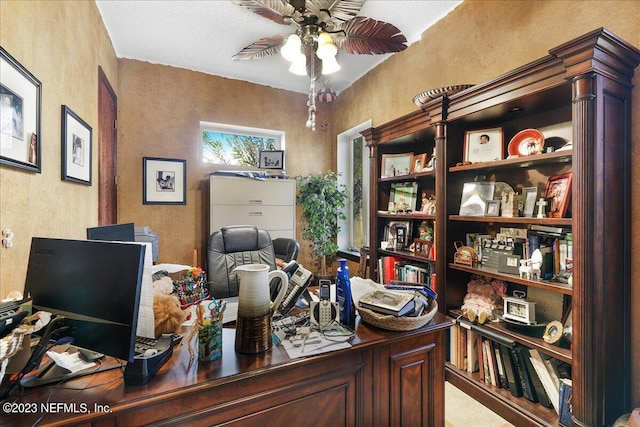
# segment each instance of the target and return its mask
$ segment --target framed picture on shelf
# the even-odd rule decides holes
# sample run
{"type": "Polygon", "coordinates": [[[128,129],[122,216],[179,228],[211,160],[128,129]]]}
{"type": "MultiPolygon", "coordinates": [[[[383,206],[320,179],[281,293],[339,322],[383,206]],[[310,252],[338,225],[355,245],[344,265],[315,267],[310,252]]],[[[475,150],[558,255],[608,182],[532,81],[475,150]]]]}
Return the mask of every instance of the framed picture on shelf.
{"type": "Polygon", "coordinates": [[[408,153],[392,154],[382,154],[381,177],[382,178],[406,175],[410,174],[413,169],[413,152],[408,153]]]}
{"type": "Polygon", "coordinates": [[[537,199],[537,187],[526,187],[522,189],[523,203],[523,217],[533,217],[534,212],[535,208],[535,204],[537,199]]]}
{"type": "Polygon", "coordinates": [[[426,166],[426,154],[424,153],[422,154],[417,154],[413,156],[413,173],[420,173],[426,166]]]}
{"type": "Polygon", "coordinates": [[[493,200],[494,188],[494,183],[485,181],[486,182],[472,182],[464,183],[460,206],[459,215],[464,216],[484,216],[487,209],[487,201],[493,200]]]}
{"type": "Polygon", "coordinates": [[[410,211],[414,211],[416,208],[418,186],[418,182],[405,182],[401,183],[394,183],[391,185],[390,196],[389,200],[394,203],[394,209],[395,213],[404,213],[410,211]]]}
{"type": "Polygon", "coordinates": [[[500,214],[500,207],[501,201],[499,200],[487,200],[486,205],[486,209],[485,216],[499,216],[500,214]]]}
{"type": "Polygon", "coordinates": [[[490,128],[481,130],[467,131],[465,135],[464,154],[464,162],[469,163],[488,162],[503,159],[503,133],[502,128],[490,128]]]}
{"type": "Polygon", "coordinates": [[[0,46],[0,110],[0,164],[33,172],[41,173],[41,82],[0,46]]]}
{"type": "Polygon", "coordinates": [[[386,223],[384,234],[384,238],[387,243],[387,248],[391,250],[403,250],[409,247],[412,242],[411,238],[412,232],[411,221],[401,221],[391,220],[386,223]]]}
{"type": "Polygon", "coordinates": [[[259,151],[259,168],[271,169],[284,170],[284,150],[272,150],[266,151],[259,151]]]}
{"type": "Polygon", "coordinates": [[[561,174],[552,176],[548,179],[546,186],[544,198],[547,199],[549,210],[546,216],[553,218],[562,218],[566,216],[569,206],[571,191],[571,172],[561,174]]]}
{"type": "Polygon", "coordinates": [[[167,204],[172,205],[186,204],[186,160],[148,157],[143,157],[143,204],[167,204]]]}
{"type": "Polygon", "coordinates": [[[64,104],[61,109],[62,113],[62,179],[88,185],[92,185],[92,128],[68,107],[64,104]]]}

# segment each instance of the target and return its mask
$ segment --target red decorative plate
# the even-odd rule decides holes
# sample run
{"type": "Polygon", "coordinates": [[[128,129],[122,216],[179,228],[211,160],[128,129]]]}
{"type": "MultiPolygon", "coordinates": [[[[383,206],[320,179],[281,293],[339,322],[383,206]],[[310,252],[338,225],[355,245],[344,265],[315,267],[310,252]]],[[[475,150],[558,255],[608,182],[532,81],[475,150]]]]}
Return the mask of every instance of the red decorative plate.
{"type": "Polygon", "coordinates": [[[508,147],[508,154],[511,156],[525,156],[543,153],[545,139],[543,133],[536,129],[526,129],[517,133],[510,141],[508,147]]]}

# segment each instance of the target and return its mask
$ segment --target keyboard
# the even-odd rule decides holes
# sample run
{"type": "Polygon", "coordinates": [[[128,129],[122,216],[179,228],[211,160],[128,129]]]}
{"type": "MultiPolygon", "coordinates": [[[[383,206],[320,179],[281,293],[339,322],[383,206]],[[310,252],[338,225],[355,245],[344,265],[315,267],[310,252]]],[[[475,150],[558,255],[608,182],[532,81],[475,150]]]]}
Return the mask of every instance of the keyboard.
{"type": "Polygon", "coordinates": [[[174,338],[171,334],[165,334],[157,339],[142,337],[136,337],[134,361],[127,363],[124,374],[125,385],[141,385],[145,384],[149,381],[171,356],[173,352],[174,338]]]}

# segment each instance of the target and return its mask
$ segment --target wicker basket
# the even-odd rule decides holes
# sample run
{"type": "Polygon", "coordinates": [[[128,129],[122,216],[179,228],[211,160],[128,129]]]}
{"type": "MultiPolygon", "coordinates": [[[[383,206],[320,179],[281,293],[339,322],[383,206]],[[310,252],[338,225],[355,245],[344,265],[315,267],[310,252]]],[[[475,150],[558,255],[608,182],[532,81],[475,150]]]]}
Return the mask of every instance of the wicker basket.
{"type": "Polygon", "coordinates": [[[397,331],[407,331],[417,329],[425,325],[432,320],[438,310],[437,300],[432,300],[426,312],[417,317],[404,316],[400,317],[389,315],[380,314],[368,309],[357,305],[358,311],[363,322],[383,329],[397,331]]]}

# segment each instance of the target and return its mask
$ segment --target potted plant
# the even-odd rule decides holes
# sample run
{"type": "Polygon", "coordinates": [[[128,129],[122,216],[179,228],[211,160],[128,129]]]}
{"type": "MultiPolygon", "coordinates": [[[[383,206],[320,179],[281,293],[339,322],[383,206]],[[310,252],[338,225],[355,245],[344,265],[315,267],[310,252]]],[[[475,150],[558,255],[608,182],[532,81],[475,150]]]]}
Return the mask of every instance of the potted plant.
{"type": "Polygon", "coordinates": [[[328,171],[324,174],[300,176],[296,178],[298,187],[297,204],[303,208],[302,214],[305,221],[302,237],[310,242],[310,247],[312,251],[312,256],[318,258],[320,265],[319,276],[328,277],[327,266],[327,257],[334,255],[338,249],[336,238],[340,230],[338,219],[345,220],[346,218],[343,210],[349,199],[346,186],[338,184],[338,172],[328,171]]]}

